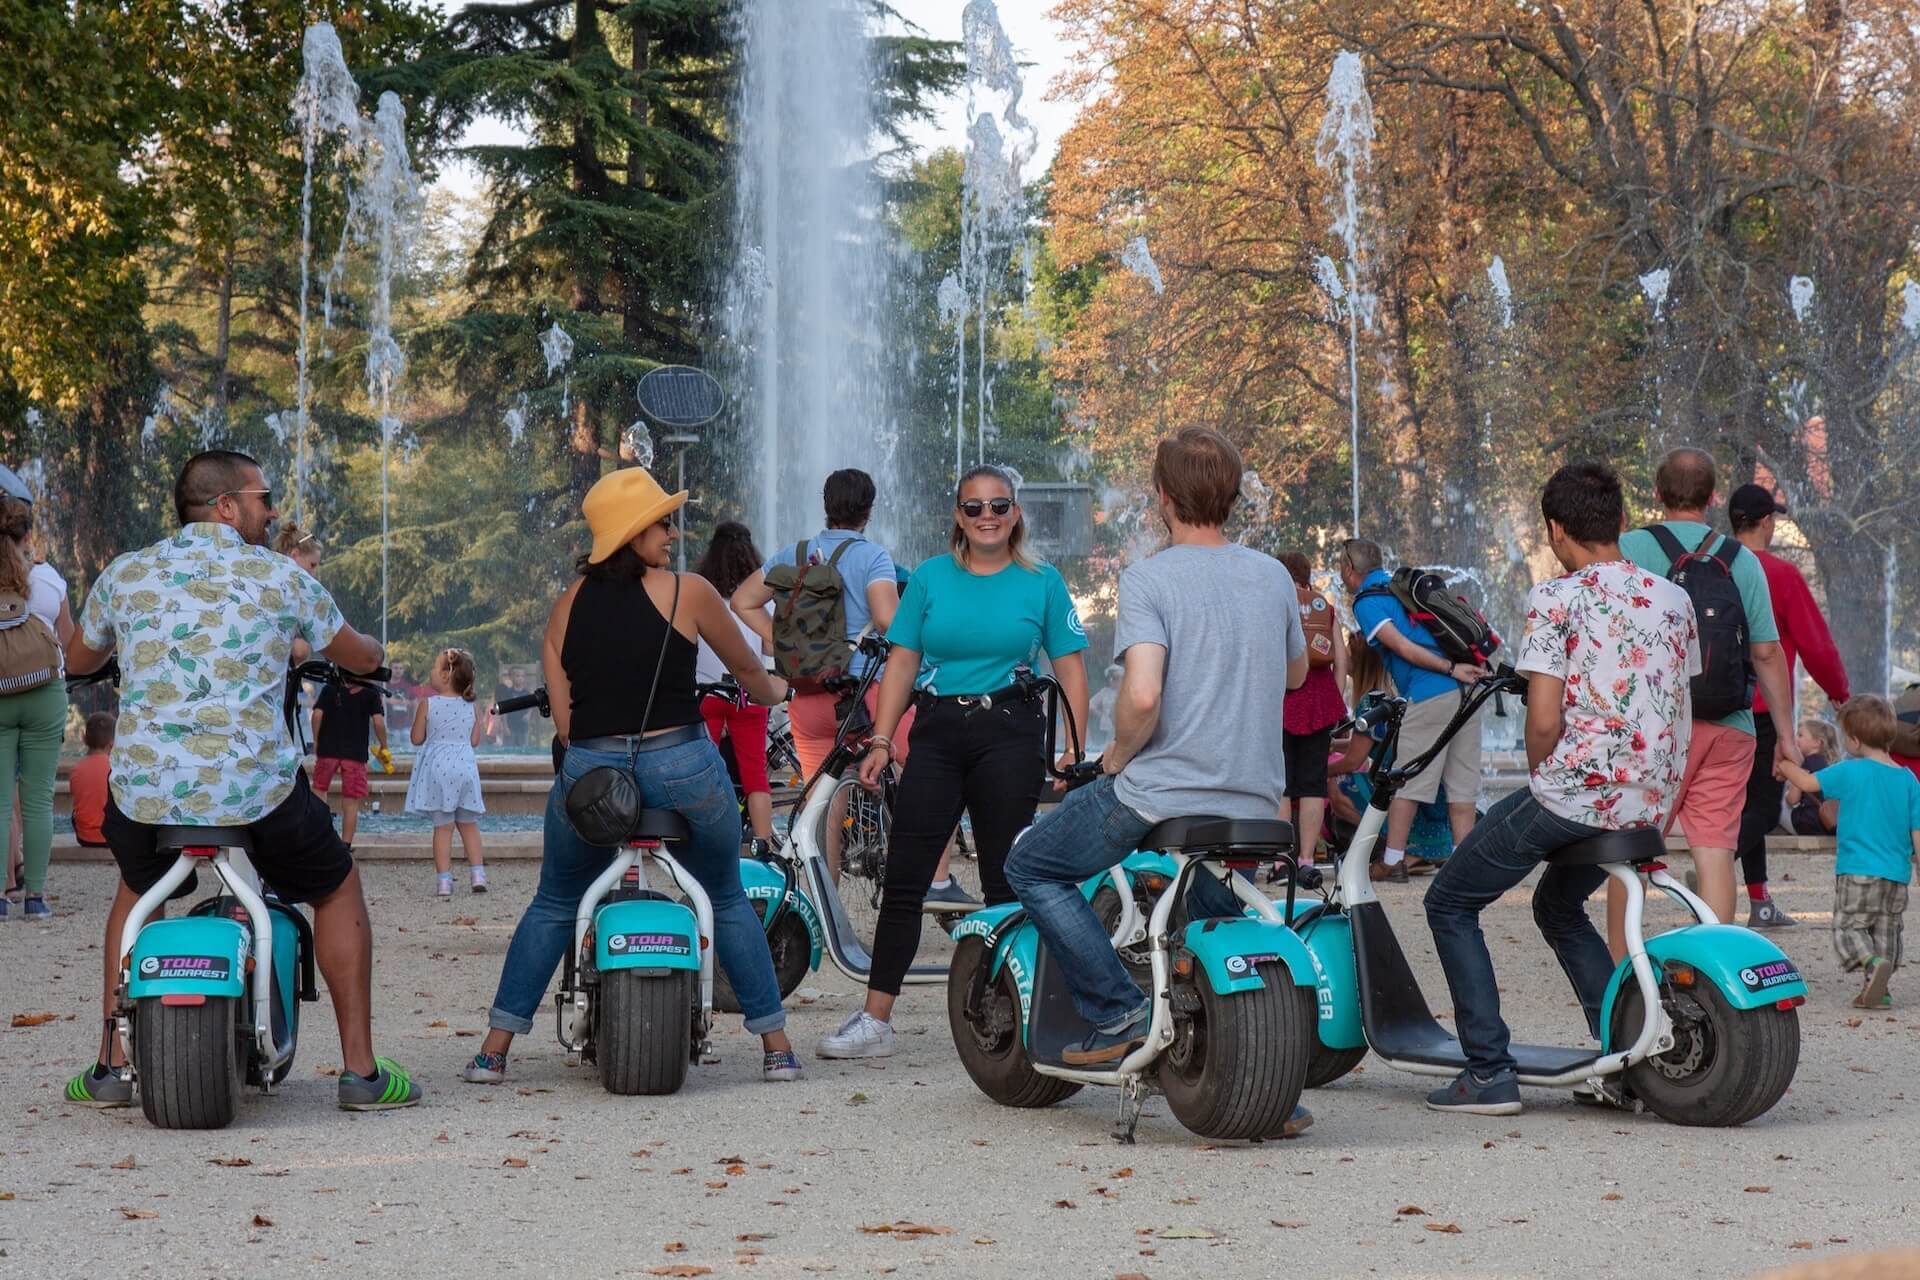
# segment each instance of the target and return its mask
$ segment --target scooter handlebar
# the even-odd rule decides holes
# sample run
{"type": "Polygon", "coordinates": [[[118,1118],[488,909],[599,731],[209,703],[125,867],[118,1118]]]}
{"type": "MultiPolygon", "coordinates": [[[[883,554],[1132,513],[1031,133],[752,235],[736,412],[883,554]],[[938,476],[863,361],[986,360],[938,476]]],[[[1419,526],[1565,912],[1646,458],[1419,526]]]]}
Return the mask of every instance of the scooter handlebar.
{"type": "Polygon", "coordinates": [[[543,686],[530,693],[502,700],[492,707],[493,714],[508,714],[526,710],[537,709],[543,717],[551,717],[551,709],[547,691],[543,686]]]}

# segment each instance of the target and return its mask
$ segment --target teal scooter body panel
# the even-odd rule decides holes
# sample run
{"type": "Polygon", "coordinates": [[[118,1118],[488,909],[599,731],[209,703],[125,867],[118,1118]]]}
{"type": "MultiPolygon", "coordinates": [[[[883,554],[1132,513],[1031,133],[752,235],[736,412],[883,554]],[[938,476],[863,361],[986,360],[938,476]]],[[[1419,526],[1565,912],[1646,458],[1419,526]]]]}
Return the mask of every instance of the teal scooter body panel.
{"type": "MultiPolygon", "coordinates": [[[[142,928],[133,946],[129,995],[133,999],[170,995],[243,996],[246,990],[246,964],[251,947],[251,930],[242,922],[215,916],[190,916],[152,921],[142,928]]],[[[276,946],[275,963],[281,963],[282,952],[276,946]]],[[[290,949],[286,963],[292,965],[290,949]]]]}
{"type": "MultiPolygon", "coordinates": [[[[1750,1010],[1809,995],[1807,987],[1796,965],[1775,943],[1760,933],[1733,925],[1692,924],[1647,939],[1646,949],[1657,970],[1669,964],[1684,964],[1715,985],[1735,1010],[1750,1010]]],[[[1615,972],[1603,1001],[1600,1022],[1603,1052],[1618,1051],[1611,1041],[1613,1011],[1623,989],[1634,981],[1630,962],[1623,962],[1615,972]]]]}
{"type": "Polygon", "coordinates": [[[636,898],[606,903],[595,912],[594,922],[596,966],[603,972],[621,969],[665,969],[698,970],[701,965],[697,921],[693,911],[680,903],[659,898],[636,898]]]}

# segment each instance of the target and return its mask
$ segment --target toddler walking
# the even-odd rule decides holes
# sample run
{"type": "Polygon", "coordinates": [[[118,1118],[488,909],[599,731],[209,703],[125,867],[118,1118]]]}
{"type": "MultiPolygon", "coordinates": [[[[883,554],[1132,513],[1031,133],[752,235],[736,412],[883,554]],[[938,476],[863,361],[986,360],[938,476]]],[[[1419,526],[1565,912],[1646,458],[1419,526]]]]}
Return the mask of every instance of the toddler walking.
{"type": "Polygon", "coordinates": [[[1890,1008],[1889,982],[1900,963],[1902,919],[1908,898],[1914,859],[1920,858],[1920,778],[1892,761],[1888,750],[1898,723],[1888,700],[1874,694],[1852,697],[1839,711],[1839,723],[1851,758],[1812,773],[1785,760],[1776,764],[1776,774],[1806,795],[1838,802],[1836,853],[1836,895],[1833,916],[1833,939],[1843,970],[1863,972],[1863,987],[1853,1002],[1857,1008],[1890,1008]]]}
{"type": "Polygon", "coordinates": [[[451,848],[453,832],[457,827],[470,870],[472,892],[481,893],[487,890],[487,877],[477,820],[484,808],[475,752],[482,731],[474,707],[475,667],[471,653],[450,647],[436,657],[428,681],[433,694],[418,700],[410,731],[411,742],[417,747],[405,805],[409,812],[427,814],[433,825],[432,845],[436,869],[436,893],[443,899],[452,894],[451,848]]]}

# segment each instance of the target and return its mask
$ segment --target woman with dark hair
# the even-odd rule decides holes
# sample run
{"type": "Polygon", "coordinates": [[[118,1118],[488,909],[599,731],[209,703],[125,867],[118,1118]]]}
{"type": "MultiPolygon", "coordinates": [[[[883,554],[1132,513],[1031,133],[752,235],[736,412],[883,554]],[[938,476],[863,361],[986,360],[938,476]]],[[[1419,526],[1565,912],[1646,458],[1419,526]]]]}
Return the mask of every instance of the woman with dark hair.
{"type": "MultiPolygon", "coordinates": [[[[700,710],[716,747],[729,740],[747,809],[755,856],[770,850],[772,835],[772,801],[767,759],[769,708],[738,699],[709,695],[702,699],[700,710]]],[[[712,539],[695,570],[725,599],[730,599],[739,586],[761,568],[762,558],[746,525],[728,520],[716,526],[712,539]]],[[[699,684],[717,683],[726,673],[726,666],[705,639],[699,641],[695,672],[699,684]]],[[[751,652],[764,658],[766,647],[758,632],[738,615],[728,614],[751,652]]]]}
{"type": "MultiPolygon", "coordinates": [[[[0,692],[0,775],[12,795],[0,807],[0,848],[8,848],[17,819],[23,861],[19,873],[22,913],[27,920],[46,920],[52,916],[43,894],[51,847],[52,804],[58,755],[64,736],[68,705],[60,656],[63,638],[74,630],[64,579],[48,565],[35,562],[30,549],[35,514],[30,494],[10,470],[0,470],[0,597],[10,597],[0,609],[0,626],[33,628],[44,644],[19,646],[21,652],[45,657],[32,672],[13,673],[12,691],[0,692]]],[[[11,904],[0,898],[0,920],[11,904]]]]}
{"type": "Polygon", "coordinates": [[[1013,838],[1033,821],[1044,778],[1045,715],[1040,703],[1016,700],[980,705],[978,697],[1009,685],[1017,667],[1035,665],[1044,651],[1079,727],[1087,723],[1088,689],[1082,654],[1088,642],[1061,574],[1026,552],[1023,520],[1011,478],[998,467],[978,466],[965,474],[957,488],[949,554],[928,560],[913,573],[888,632],[893,647],[883,674],[870,746],[859,769],[862,784],[875,787],[893,751],[893,734],[911,702],[918,708],[913,749],[900,778],[865,1005],[820,1044],[821,1056],[835,1058],[888,1057],[894,1050],[890,1013],[917,950],[924,902],[943,851],[964,810],[971,818],[984,896],[989,905],[1016,901],[1003,869],[1013,838]]]}
{"type": "Polygon", "coordinates": [[[1342,686],[1347,676],[1348,646],[1343,642],[1336,611],[1311,582],[1311,565],[1305,553],[1290,550],[1276,557],[1293,578],[1303,630],[1308,640],[1309,672],[1300,687],[1286,692],[1283,705],[1283,734],[1286,792],[1280,816],[1295,823],[1298,850],[1311,861],[1319,841],[1328,800],[1328,759],[1333,729],[1346,715],[1342,686]]]}
{"type": "Polygon", "coordinates": [[[555,732],[568,746],[545,811],[544,854],[538,890],[512,936],[482,1047],[462,1072],[469,1083],[497,1083],[504,1079],[506,1052],[515,1036],[528,1032],[559,962],[571,944],[579,900],[615,857],[613,848],[587,845],[568,820],[564,802],[571,787],[592,768],[611,767],[630,773],[646,807],[673,810],[686,821],[692,837],[673,852],[711,899],[716,955],[745,1013],[745,1028],[763,1039],[763,1079],[797,1080],[802,1070],[784,1030],[785,1014],[763,928],[744,892],[740,874],[740,817],[723,763],[704,727],[695,696],[697,642],[707,642],[754,701],[771,706],[786,697],[786,682],[768,674],[729,616],[726,601],[704,578],[671,571],[674,519],[688,494],[668,494],[640,467],[608,473],[587,492],[582,508],[594,545],[576,564],[580,577],[555,601],[543,636],[543,664],[555,732]]]}

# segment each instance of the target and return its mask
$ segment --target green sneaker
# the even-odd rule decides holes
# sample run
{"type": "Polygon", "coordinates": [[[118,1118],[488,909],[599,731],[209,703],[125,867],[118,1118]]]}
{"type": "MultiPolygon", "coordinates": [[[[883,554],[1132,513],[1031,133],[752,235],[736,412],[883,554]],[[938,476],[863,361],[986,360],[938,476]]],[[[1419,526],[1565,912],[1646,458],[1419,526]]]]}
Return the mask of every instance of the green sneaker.
{"type": "Polygon", "coordinates": [[[91,1068],[78,1074],[66,1083],[63,1100],[70,1104],[101,1109],[123,1108],[132,1105],[134,1086],[131,1071],[103,1069],[97,1064],[91,1068]]]}
{"type": "Polygon", "coordinates": [[[344,1069],[339,1078],[338,1093],[339,1107],[346,1110],[365,1111],[403,1108],[417,1104],[423,1096],[423,1091],[398,1064],[389,1059],[376,1057],[376,1075],[369,1080],[344,1069]]]}

